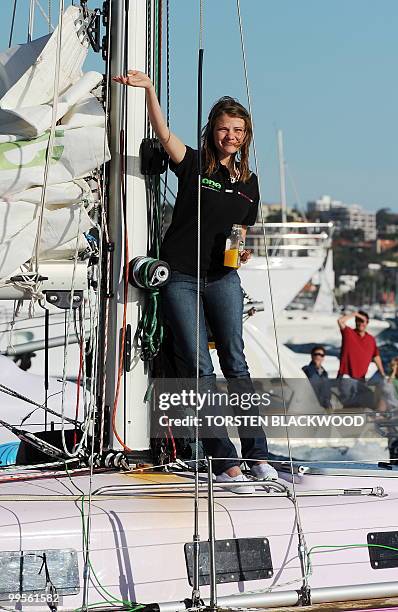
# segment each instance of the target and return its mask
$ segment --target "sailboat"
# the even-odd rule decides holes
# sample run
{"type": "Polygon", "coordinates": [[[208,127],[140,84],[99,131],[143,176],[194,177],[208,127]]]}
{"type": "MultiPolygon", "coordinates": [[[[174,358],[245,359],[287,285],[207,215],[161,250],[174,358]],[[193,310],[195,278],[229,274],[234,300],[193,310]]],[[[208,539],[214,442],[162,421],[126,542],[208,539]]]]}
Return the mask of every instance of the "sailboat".
{"type": "MultiPolygon", "coordinates": [[[[337,319],[340,315],[340,311],[337,306],[335,295],[335,275],[333,267],[333,252],[331,244],[321,267],[312,278],[313,283],[319,287],[312,307],[302,310],[290,307],[281,314],[278,320],[278,325],[282,342],[292,344],[309,344],[314,342],[313,333],[314,326],[317,330],[317,342],[327,345],[340,346],[341,340],[340,334],[337,324],[337,319]]],[[[376,337],[389,327],[389,323],[378,319],[371,318],[369,325],[369,333],[376,337]]]]}
{"type": "MultiPolygon", "coordinates": [[[[67,8],[53,34],[12,49],[0,60],[4,77],[0,109],[6,111],[8,129],[0,146],[14,173],[8,176],[6,206],[20,207],[23,219],[10,237],[26,231],[26,241],[15,247],[15,266],[2,279],[3,299],[28,301],[34,307],[53,308],[57,301],[66,313],[65,348],[74,334],[80,351],[77,366],[82,405],[66,396],[67,369],[64,365],[60,403],[50,406],[49,381],[44,377],[43,400],[32,405],[28,387],[16,398],[41,415],[42,431],[27,431],[23,424],[13,424],[11,432],[22,441],[17,463],[0,469],[0,601],[5,609],[62,610],[146,610],[166,612],[205,608],[264,608],[272,610],[327,603],[335,609],[393,604],[397,595],[398,537],[395,523],[398,507],[398,471],[394,465],[304,463],[288,457],[275,462],[280,478],[248,496],[236,495],[211,479],[211,459],[204,460],[182,461],[173,452],[170,435],[164,434],[158,467],[151,462],[151,397],[147,363],[137,356],[132,341],[148,297],[127,282],[127,265],[134,257],[146,257],[152,217],[146,207],[159,201],[156,180],[149,195],[140,171],[140,145],[147,132],[143,93],[105,85],[105,114],[82,85],[81,66],[90,43],[96,47],[99,12],[90,12],[84,1],[67,8]],[[76,233],[65,241],[50,220],[58,208],[68,214],[76,233]],[[95,333],[85,346],[85,311],[91,308],[95,333]],[[26,193],[41,186],[41,196],[32,215],[26,193]],[[93,189],[86,177],[98,179],[97,168],[101,169],[95,207],[90,208],[93,189]],[[94,238],[93,254],[80,262],[79,255],[94,238]],[[39,172],[30,180],[31,160],[40,157],[39,172]],[[77,87],[79,95],[68,108],[68,92],[77,87]],[[74,126],[62,133],[62,121],[67,115],[74,126]],[[87,136],[80,125],[89,126],[95,115],[97,123],[87,136]],[[88,183],[66,197],[76,180],[88,183]],[[72,423],[66,420],[71,406],[78,409],[72,423]],[[57,247],[62,247],[63,259],[54,258],[57,247]],[[32,145],[30,159],[20,157],[32,145]],[[29,245],[30,257],[18,252],[29,245]],[[57,416],[60,433],[51,425],[57,416]],[[95,218],[97,233],[89,231],[95,218]]],[[[159,83],[159,37],[162,4],[156,0],[105,3],[107,75],[123,73],[127,66],[146,66],[155,82],[159,83]]],[[[2,412],[3,427],[8,428],[6,394],[2,412]]]]}

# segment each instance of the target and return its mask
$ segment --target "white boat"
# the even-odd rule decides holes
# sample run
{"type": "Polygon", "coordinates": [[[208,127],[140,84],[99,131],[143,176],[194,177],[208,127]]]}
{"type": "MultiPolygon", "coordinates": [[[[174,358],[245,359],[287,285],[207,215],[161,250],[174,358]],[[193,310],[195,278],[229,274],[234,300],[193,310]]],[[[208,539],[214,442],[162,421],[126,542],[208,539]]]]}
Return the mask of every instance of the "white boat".
{"type": "MultiPolygon", "coordinates": [[[[128,347],[144,303],[142,292],[129,286],[123,276],[124,262],[146,253],[148,234],[145,184],[138,167],[139,146],[145,133],[145,112],[143,92],[112,86],[109,104],[111,166],[104,172],[109,196],[96,219],[105,239],[103,277],[95,275],[97,262],[89,261],[87,275],[76,278],[76,259],[64,258],[62,271],[43,261],[38,248],[38,270],[23,269],[23,274],[3,278],[3,300],[18,297],[51,302],[50,296],[67,297],[71,314],[75,289],[82,309],[92,289],[94,305],[103,285],[102,316],[90,318],[96,325],[92,374],[89,378],[85,351],[81,371],[84,414],[79,423],[83,441],[77,449],[67,444],[20,434],[26,451],[26,463],[0,468],[0,601],[7,610],[142,610],[162,612],[204,608],[255,608],[281,610],[288,607],[324,603],[339,609],[338,602],[357,607],[366,599],[385,605],[388,598],[397,598],[398,536],[394,520],[398,509],[398,471],[395,465],[324,463],[294,460],[291,456],[274,462],[279,472],[278,482],[256,483],[256,494],[240,496],[212,482],[210,457],[203,473],[198,471],[198,458],[186,465],[172,456],[170,437],[165,432],[161,470],[141,462],[150,459],[150,397],[147,365],[128,347]],[[46,464],[29,463],[37,450],[50,455],[46,464]],[[108,274],[110,258],[113,264],[113,275],[108,274]],[[95,352],[97,341],[101,347],[100,355],[95,352]]],[[[147,56],[156,55],[161,3],[129,0],[127,12],[118,0],[110,1],[107,16],[111,74],[117,74],[126,66],[144,67],[147,56]]],[[[264,274],[264,262],[254,262],[247,268],[248,291],[264,308],[246,323],[246,340],[250,354],[256,354],[252,375],[262,375],[261,358],[265,354],[266,332],[261,324],[269,317],[263,283],[259,292],[255,274],[264,274]]],[[[67,59],[80,58],[87,44],[87,26],[96,22],[84,3],[66,9],[69,51],[58,55],[67,59]]],[[[28,65],[20,90],[15,83],[11,87],[27,101],[35,73],[28,65]]],[[[77,332],[81,347],[86,317],[82,316],[77,332]]],[[[66,345],[73,332],[73,321],[67,320],[66,345]]],[[[65,415],[68,401],[62,388],[61,414],[65,415]]],[[[40,54],[51,41],[32,44],[40,54]]],[[[107,156],[105,133],[102,125],[103,161],[107,156]]],[[[73,250],[75,257],[82,249],[76,235],[73,250]]],[[[54,83],[53,74],[45,71],[44,78],[54,83]]],[[[39,106],[52,102],[44,94],[39,106]]],[[[279,359],[269,350],[279,370],[279,359]]],[[[66,82],[64,95],[73,84],[66,82]]],[[[28,46],[19,51],[25,57],[28,46]]]]}
{"type": "MultiPolygon", "coordinates": [[[[303,309],[287,308],[279,315],[277,323],[281,341],[286,344],[308,344],[315,343],[329,345],[336,347],[341,346],[341,336],[337,321],[342,312],[336,309],[336,302],[334,294],[335,286],[333,263],[333,252],[330,248],[314,280],[319,287],[316,299],[312,307],[303,309]]],[[[369,333],[376,337],[383,331],[389,328],[389,322],[380,319],[370,318],[368,329],[369,333]]],[[[347,322],[351,327],[355,325],[354,321],[347,322]]]]}

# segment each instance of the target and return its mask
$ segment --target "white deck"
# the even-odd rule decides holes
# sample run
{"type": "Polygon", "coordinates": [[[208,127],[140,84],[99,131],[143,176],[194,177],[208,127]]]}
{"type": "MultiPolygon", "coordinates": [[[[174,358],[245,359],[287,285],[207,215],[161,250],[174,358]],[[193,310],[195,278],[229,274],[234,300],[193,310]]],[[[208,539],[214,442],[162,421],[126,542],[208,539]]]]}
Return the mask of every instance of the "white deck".
{"type": "MultiPolygon", "coordinates": [[[[91,518],[90,557],[92,565],[102,585],[116,597],[144,603],[178,601],[191,596],[184,556],[184,544],[193,540],[193,492],[184,490],[184,484],[193,482],[192,475],[153,473],[132,474],[108,473],[93,476],[92,491],[102,488],[101,496],[97,495],[92,499],[91,518]],[[119,487],[118,496],[105,494],[108,486],[119,487]],[[161,484],[162,488],[151,490],[153,484],[161,484]]],[[[366,545],[360,548],[322,549],[322,554],[313,552],[311,556],[312,571],[308,581],[312,588],[395,582],[397,568],[376,571],[370,566],[366,535],[373,531],[395,531],[398,512],[398,471],[374,470],[354,475],[311,475],[296,476],[296,489],[299,510],[308,549],[317,546],[346,546],[352,544],[366,545]],[[370,489],[383,486],[385,496],[342,494],[345,489],[370,489]]],[[[88,494],[89,476],[73,476],[74,486],[67,476],[6,483],[3,475],[0,492],[0,550],[5,551],[72,548],[78,551],[81,588],[83,583],[82,536],[82,522],[76,499],[80,494],[75,484],[88,494]],[[13,500],[8,496],[23,496],[13,500]]],[[[269,580],[223,584],[218,587],[218,597],[255,591],[299,589],[302,581],[297,549],[298,545],[294,506],[285,494],[259,492],[251,496],[241,496],[215,488],[216,539],[259,537],[267,537],[270,543],[274,575],[269,580]]],[[[200,495],[199,516],[201,541],[207,540],[207,487],[204,482],[200,495]]],[[[81,605],[81,593],[62,597],[61,609],[74,609],[81,605]]],[[[91,579],[89,589],[89,602],[96,602],[102,599],[91,579]]],[[[282,472],[280,480],[291,491],[291,475],[282,472]]],[[[202,598],[209,597],[209,587],[201,587],[202,598]]]]}

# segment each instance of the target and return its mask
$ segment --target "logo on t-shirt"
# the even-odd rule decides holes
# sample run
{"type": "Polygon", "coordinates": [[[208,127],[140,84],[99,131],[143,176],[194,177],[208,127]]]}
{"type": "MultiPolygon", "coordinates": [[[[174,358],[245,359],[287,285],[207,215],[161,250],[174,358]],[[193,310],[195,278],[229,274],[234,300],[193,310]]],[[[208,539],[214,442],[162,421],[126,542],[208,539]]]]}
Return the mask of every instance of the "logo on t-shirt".
{"type": "Polygon", "coordinates": [[[202,186],[209,189],[220,192],[222,188],[222,185],[219,183],[207,178],[202,178],[202,186]]]}

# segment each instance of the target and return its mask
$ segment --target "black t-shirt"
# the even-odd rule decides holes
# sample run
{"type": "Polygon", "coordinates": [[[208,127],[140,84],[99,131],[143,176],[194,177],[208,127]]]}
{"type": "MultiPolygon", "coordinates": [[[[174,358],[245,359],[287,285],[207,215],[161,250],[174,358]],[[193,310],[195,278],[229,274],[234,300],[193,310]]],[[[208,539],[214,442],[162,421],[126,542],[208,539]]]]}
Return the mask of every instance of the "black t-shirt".
{"type": "MultiPolygon", "coordinates": [[[[215,173],[210,176],[203,175],[201,181],[201,276],[207,273],[219,273],[231,271],[223,265],[226,238],[230,235],[233,224],[252,225],[256,222],[259,199],[258,181],[256,175],[252,173],[247,183],[237,182],[231,183],[228,169],[220,163],[215,173]]],[[[178,178],[178,191],[171,224],[165,235],[161,249],[161,258],[169,263],[172,269],[192,275],[197,275],[197,199],[198,177],[197,151],[187,146],[184,159],[177,165],[170,161],[170,167],[178,178]]]]}

